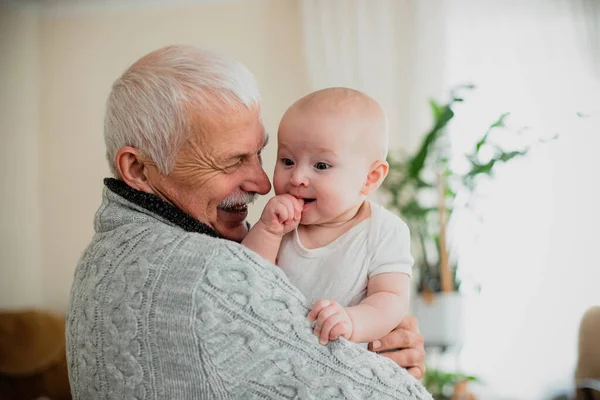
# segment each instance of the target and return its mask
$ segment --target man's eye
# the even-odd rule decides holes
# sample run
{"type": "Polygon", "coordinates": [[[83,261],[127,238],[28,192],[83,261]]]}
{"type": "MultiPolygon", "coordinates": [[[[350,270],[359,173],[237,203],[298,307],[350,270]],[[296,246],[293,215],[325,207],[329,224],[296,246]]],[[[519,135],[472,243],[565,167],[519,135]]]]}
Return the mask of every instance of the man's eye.
{"type": "Polygon", "coordinates": [[[315,169],[320,170],[325,170],[331,167],[330,166],[330,165],[326,163],[322,162],[319,162],[314,165],[314,167],[315,169]]]}
{"type": "Polygon", "coordinates": [[[281,161],[284,166],[290,166],[294,165],[293,161],[291,159],[287,158],[282,158],[281,161]]]}
{"type": "Polygon", "coordinates": [[[226,173],[232,173],[236,171],[242,166],[244,160],[240,159],[238,161],[229,165],[224,169],[226,173]]]}

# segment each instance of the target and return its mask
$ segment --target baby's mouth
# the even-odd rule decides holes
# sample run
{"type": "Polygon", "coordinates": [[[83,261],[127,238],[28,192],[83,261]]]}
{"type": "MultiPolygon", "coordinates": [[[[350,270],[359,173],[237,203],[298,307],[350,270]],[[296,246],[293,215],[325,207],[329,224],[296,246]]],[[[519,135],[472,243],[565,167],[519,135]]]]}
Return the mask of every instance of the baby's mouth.
{"type": "Polygon", "coordinates": [[[303,200],[305,201],[304,202],[302,211],[304,212],[317,200],[313,198],[307,198],[303,200]]]}

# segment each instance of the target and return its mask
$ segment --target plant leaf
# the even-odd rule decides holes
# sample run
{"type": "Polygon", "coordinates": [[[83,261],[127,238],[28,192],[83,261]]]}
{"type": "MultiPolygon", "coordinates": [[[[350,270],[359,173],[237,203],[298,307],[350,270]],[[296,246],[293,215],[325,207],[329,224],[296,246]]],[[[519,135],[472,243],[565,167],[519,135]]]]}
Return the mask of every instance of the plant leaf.
{"type": "Polygon", "coordinates": [[[409,161],[409,176],[414,179],[418,177],[423,169],[426,160],[430,149],[436,142],[442,134],[444,129],[450,120],[454,117],[454,113],[448,104],[442,108],[441,114],[436,118],[434,127],[428,132],[424,139],[420,148],[414,157],[409,161]]]}

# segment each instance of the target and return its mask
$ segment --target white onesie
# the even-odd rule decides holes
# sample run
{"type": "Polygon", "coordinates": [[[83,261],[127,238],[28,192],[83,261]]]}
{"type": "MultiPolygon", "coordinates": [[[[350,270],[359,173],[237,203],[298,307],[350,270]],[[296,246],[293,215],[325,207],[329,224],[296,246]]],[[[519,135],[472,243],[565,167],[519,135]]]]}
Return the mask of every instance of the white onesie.
{"type": "Polygon", "coordinates": [[[410,236],[408,227],[399,217],[374,202],[370,202],[371,216],[358,224],[326,246],[314,249],[306,249],[300,242],[297,229],[283,237],[278,256],[277,263],[287,275],[292,283],[306,296],[312,306],[317,301],[323,298],[336,301],[344,307],[358,305],[366,296],[368,278],[383,273],[405,273],[410,276],[413,259],[410,253],[410,236]]]}

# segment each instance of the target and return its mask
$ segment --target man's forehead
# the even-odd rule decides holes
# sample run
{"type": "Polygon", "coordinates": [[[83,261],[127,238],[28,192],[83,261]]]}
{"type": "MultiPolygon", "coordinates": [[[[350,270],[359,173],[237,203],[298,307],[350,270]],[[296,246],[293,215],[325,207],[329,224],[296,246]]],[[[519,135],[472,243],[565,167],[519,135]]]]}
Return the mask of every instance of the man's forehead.
{"type": "Polygon", "coordinates": [[[235,138],[229,138],[224,140],[222,144],[225,144],[222,156],[227,159],[239,158],[251,156],[263,150],[268,143],[269,135],[261,125],[261,133],[257,135],[257,131],[251,132],[253,131],[238,132],[235,138]]]}
{"type": "Polygon", "coordinates": [[[256,137],[255,135],[260,135],[262,141],[266,133],[259,110],[247,109],[233,111],[229,113],[213,113],[202,115],[196,115],[192,121],[192,127],[203,133],[205,137],[224,139],[228,136],[239,136],[242,140],[244,135],[252,135],[246,138],[250,140],[256,137]]]}

